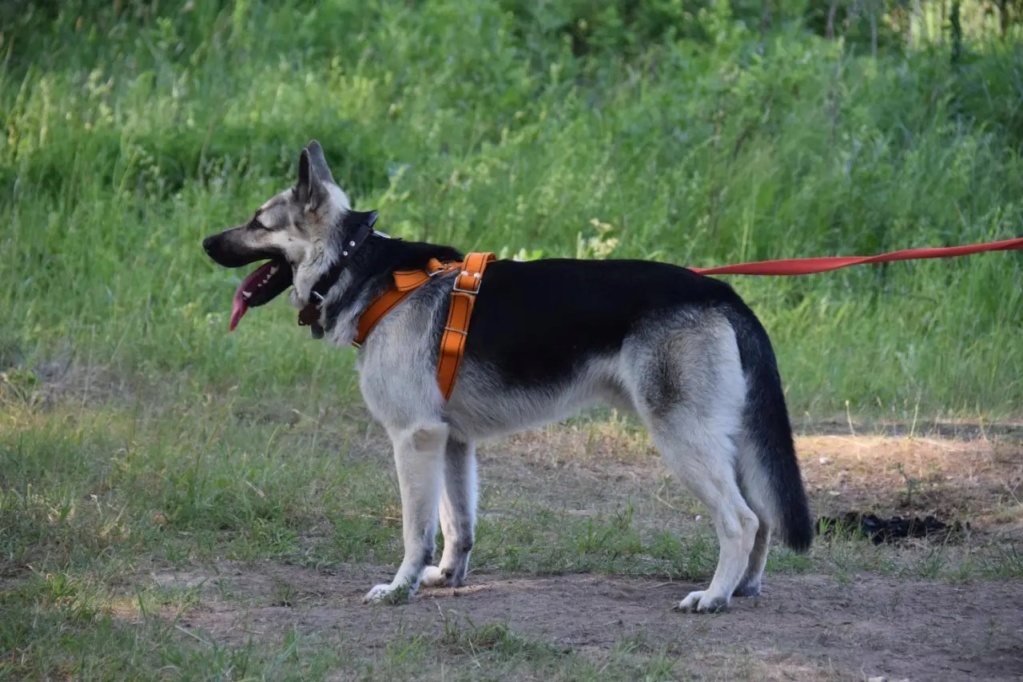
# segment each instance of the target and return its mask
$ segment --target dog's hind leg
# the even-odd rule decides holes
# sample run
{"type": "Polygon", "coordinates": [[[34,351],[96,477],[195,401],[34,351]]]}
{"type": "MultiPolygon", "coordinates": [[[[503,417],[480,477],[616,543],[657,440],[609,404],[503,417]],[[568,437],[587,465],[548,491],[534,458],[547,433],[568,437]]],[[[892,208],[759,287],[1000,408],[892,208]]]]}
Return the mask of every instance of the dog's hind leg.
{"type": "Polygon", "coordinates": [[[427,566],[423,575],[422,585],[456,587],[463,584],[467,573],[470,554],[473,547],[477,496],[475,443],[466,443],[449,438],[445,455],[445,483],[440,505],[440,523],[444,541],[443,553],[438,566],[427,566]]]}
{"type": "Polygon", "coordinates": [[[751,551],[746,571],[739,584],[733,592],[733,596],[748,597],[758,596],[761,592],[763,575],[766,564],[771,537],[771,529],[764,517],[758,515],[759,523],[752,551],[751,551]]]}
{"type": "Polygon", "coordinates": [[[426,425],[418,425],[391,435],[402,503],[404,559],[391,583],[374,586],[363,599],[367,602],[398,602],[407,600],[417,589],[425,567],[432,562],[437,524],[437,510],[444,468],[444,457],[448,435],[448,426],[440,422],[426,425]]]}
{"type": "Polygon", "coordinates": [[[747,569],[758,532],[759,520],[743,498],[736,482],[734,464],[736,455],[733,443],[727,435],[714,433],[692,420],[677,420],[674,428],[654,427],[654,441],[683,485],[707,507],[714,522],[720,547],[718,565],[707,590],[691,592],[677,607],[684,611],[713,612],[726,609],[734,592],[739,585],[747,569]]]}
{"type": "Polygon", "coordinates": [[[635,363],[625,375],[637,410],[648,426],[655,443],[678,478],[708,509],[713,520],[720,546],[717,568],[707,590],[691,592],[678,606],[683,611],[718,611],[728,607],[731,597],[746,573],[759,528],[759,519],[744,498],[738,482],[739,453],[736,440],[741,434],[746,385],[733,332],[728,326],[705,321],[701,325],[692,324],[685,332],[650,338],[629,357],[635,363]]]}
{"type": "Polygon", "coordinates": [[[739,485],[744,499],[757,516],[759,523],[746,570],[732,596],[744,597],[759,596],[773,531],[770,518],[765,507],[765,501],[762,492],[765,484],[761,471],[755,464],[756,451],[750,441],[744,435],[738,439],[739,455],[739,485]]]}

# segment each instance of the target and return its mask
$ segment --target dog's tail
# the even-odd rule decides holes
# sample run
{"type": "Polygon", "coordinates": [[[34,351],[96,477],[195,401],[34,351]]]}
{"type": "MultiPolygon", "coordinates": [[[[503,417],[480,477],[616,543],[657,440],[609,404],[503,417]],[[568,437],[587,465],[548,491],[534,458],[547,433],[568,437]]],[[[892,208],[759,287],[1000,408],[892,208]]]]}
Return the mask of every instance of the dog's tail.
{"type": "Polygon", "coordinates": [[[814,529],[795,451],[792,432],[776,360],[768,334],[751,310],[743,304],[729,311],[728,318],[734,330],[747,386],[746,400],[742,417],[743,436],[740,446],[738,481],[743,494],[755,511],[765,514],[786,545],[799,552],[808,550],[814,537],[814,529]]]}

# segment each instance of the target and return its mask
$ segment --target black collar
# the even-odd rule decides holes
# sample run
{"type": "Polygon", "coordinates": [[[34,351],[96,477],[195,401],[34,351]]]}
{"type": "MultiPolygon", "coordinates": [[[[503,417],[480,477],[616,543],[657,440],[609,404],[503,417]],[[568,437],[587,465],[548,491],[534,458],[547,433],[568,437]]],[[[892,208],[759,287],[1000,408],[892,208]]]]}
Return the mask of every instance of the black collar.
{"type": "Polygon", "coordinates": [[[373,233],[373,228],[378,216],[376,211],[363,212],[349,211],[342,217],[341,232],[344,240],[340,248],[336,261],[327,272],[318,279],[311,289],[307,304],[299,311],[298,322],[299,326],[311,326],[314,338],[322,337],[324,330],[320,325],[321,307],[330,288],[334,286],[356,253],[373,233]]]}

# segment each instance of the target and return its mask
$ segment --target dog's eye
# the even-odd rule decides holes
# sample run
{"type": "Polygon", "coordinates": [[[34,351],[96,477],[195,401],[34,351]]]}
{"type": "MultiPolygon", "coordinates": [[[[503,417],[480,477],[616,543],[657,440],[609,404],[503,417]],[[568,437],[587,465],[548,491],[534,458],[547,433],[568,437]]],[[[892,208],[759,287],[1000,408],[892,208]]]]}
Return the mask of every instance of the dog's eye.
{"type": "Polygon", "coordinates": [[[253,219],[250,224],[251,228],[266,231],[272,231],[271,229],[262,223],[257,219],[253,219]]]}

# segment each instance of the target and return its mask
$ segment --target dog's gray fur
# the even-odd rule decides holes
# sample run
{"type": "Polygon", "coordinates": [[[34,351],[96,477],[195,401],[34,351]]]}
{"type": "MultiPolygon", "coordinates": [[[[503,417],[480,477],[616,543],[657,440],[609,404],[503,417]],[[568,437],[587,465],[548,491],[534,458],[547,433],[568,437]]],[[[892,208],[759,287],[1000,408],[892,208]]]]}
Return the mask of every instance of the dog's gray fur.
{"type": "MultiPolygon", "coordinates": [[[[446,316],[451,279],[438,278],[414,293],[380,322],[358,352],[361,393],[373,417],[385,428],[393,446],[402,503],[404,559],[391,582],[374,586],[365,597],[368,602],[397,601],[414,593],[419,586],[459,586],[465,580],[474,539],[477,498],[475,443],[481,439],[515,432],[569,416],[584,406],[599,401],[634,411],[649,430],[656,445],[679,480],[709,508],[720,543],[719,564],[707,589],[690,593],[677,605],[681,610],[714,611],[727,607],[733,595],[758,595],[773,529],[798,550],[808,547],[812,533],[773,356],[766,334],[741,302],[708,306],[681,304],[631,324],[619,347],[598,350],[581,349],[567,381],[513,386],[484,352],[466,353],[451,401],[444,402],[436,378],[437,342],[446,316]],[[438,566],[432,566],[439,510],[444,547],[438,566]]],[[[310,287],[337,260],[340,241],[332,233],[352,207],[346,195],[333,181],[320,145],[314,141],[303,151],[297,186],[270,199],[258,212],[259,227],[247,224],[207,239],[207,249],[217,262],[235,266],[249,254],[278,253],[293,269],[292,303],[300,309],[309,302],[310,287]]],[[[346,270],[328,293],[320,322],[329,341],[341,348],[352,343],[360,313],[385,287],[389,272],[361,274],[346,270]]],[[[368,241],[382,245],[380,236],[368,241]]]]}

